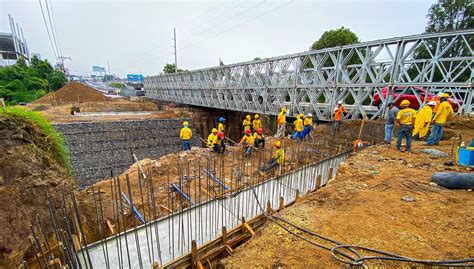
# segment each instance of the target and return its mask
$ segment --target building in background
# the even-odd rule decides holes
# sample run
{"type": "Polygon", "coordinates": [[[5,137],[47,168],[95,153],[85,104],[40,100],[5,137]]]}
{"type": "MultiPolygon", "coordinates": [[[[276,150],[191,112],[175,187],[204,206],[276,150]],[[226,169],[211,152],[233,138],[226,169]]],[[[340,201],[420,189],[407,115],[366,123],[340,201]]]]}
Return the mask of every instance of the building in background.
{"type": "Polygon", "coordinates": [[[6,66],[11,65],[16,63],[19,58],[23,58],[27,61],[29,61],[30,55],[28,46],[23,34],[23,30],[19,27],[18,23],[15,23],[12,17],[9,14],[9,18],[11,33],[0,33],[0,66],[6,66]]]}

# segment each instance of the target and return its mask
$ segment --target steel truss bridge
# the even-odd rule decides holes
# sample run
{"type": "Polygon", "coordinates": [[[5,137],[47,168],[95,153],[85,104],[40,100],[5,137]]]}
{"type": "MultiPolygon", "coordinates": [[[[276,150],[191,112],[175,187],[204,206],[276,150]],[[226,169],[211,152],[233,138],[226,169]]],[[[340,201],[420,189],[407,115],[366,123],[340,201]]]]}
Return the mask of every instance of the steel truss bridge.
{"type": "Polygon", "coordinates": [[[349,111],[345,118],[355,119],[366,113],[371,120],[385,115],[387,102],[399,100],[411,95],[421,105],[425,104],[432,94],[443,92],[449,93],[460,106],[458,114],[473,114],[473,64],[474,30],[460,31],[399,37],[319,50],[309,51],[259,60],[172,74],[167,74],[145,77],[145,88],[146,96],[159,100],[205,107],[265,114],[277,114],[282,106],[287,106],[290,115],[312,113],[322,120],[330,119],[335,104],[340,100],[344,101],[349,111]]]}

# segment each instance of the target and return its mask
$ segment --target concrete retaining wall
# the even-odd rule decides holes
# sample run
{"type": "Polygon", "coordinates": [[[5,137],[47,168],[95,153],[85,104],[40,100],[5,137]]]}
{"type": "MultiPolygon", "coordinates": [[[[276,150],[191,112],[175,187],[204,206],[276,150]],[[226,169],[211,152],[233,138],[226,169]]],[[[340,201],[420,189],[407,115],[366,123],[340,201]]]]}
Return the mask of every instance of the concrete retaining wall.
{"type": "Polygon", "coordinates": [[[192,142],[192,146],[201,146],[198,143],[198,135],[195,130],[190,119],[148,120],[111,122],[99,122],[67,123],[53,125],[57,130],[63,133],[66,144],[69,150],[71,162],[74,174],[74,178],[79,186],[83,187],[109,176],[112,170],[114,175],[118,175],[128,169],[133,162],[131,154],[131,150],[135,153],[138,159],[151,158],[155,159],[167,154],[178,151],[182,148],[179,139],[179,131],[184,120],[189,120],[194,134],[192,142]]]}

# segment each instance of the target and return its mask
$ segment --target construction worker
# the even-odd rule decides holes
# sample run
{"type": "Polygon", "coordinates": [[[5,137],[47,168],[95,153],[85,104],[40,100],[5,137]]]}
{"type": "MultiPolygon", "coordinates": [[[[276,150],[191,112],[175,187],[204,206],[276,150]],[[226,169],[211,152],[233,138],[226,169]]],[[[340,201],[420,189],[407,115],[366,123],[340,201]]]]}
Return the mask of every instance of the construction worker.
{"type": "Polygon", "coordinates": [[[342,99],[341,101],[339,101],[334,109],[334,111],[333,116],[334,120],[331,131],[331,135],[334,135],[340,128],[342,121],[342,119],[343,113],[347,113],[348,112],[344,106],[343,103],[342,99]]]}
{"type": "Polygon", "coordinates": [[[262,149],[265,149],[265,138],[263,134],[263,130],[264,129],[260,128],[254,133],[254,146],[258,149],[260,144],[262,144],[262,149]]]}
{"type": "Polygon", "coordinates": [[[213,148],[213,145],[214,139],[217,135],[218,131],[216,128],[213,128],[211,132],[211,134],[209,134],[207,141],[207,145],[209,148],[213,148]]]}
{"type": "Polygon", "coordinates": [[[259,114],[255,114],[254,117],[254,119],[252,123],[253,131],[256,132],[258,132],[256,131],[262,128],[262,124],[260,118],[259,119],[259,114]]]}
{"type": "Polygon", "coordinates": [[[216,136],[214,137],[213,146],[213,150],[218,154],[224,154],[226,146],[225,147],[224,139],[224,135],[222,132],[218,132],[216,136]]]}
{"type": "Polygon", "coordinates": [[[412,136],[416,138],[421,139],[425,138],[427,136],[432,119],[433,115],[433,109],[437,102],[433,101],[429,101],[422,109],[417,112],[412,136]]]}
{"type": "Polygon", "coordinates": [[[260,168],[261,171],[263,172],[268,171],[274,168],[278,165],[282,165],[284,162],[284,152],[281,146],[281,141],[276,141],[274,145],[274,146],[276,149],[276,151],[272,158],[269,161],[267,165],[260,168]]]}
{"type": "Polygon", "coordinates": [[[450,95],[446,94],[442,94],[440,99],[440,103],[437,111],[433,118],[432,124],[434,123],[432,131],[430,135],[426,144],[429,146],[434,145],[438,145],[443,135],[443,130],[444,126],[447,121],[454,113],[451,105],[447,101],[450,95]]]}
{"type": "Polygon", "coordinates": [[[190,140],[192,137],[192,131],[189,127],[189,123],[186,121],[183,122],[183,127],[180,131],[180,139],[182,143],[183,151],[191,150],[190,140]]]}
{"type": "Polygon", "coordinates": [[[254,138],[251,134],[251,130],[249,129],[248,129],[244,131],[244,135],[240,141],[240,143],[243,147],[245,152],[244,156],[250,156],[254,142],[254,138]]]}
{"type": "Polygon", "coordinates": [[[385,144],[391,144],[392,137],[395,124],[395,121],[399,111],[398,107],[395,106],[395,103],[391,102],[387,104],[389,109],[387,119],[385,125],[385,138],[384,140],[385,144]]]}
{"type": "Polygon", "coordinates": [[[226,133],[223,131],[225,131],[225,127],[224,122],[225,124],[225,118],[221,117],[219,118],[218,131],[219,132],[223,133],[222,134],[226,133]]]}
{"type": "Polygon", "coordinates": [[[250,115],[246,115],[246,118],[244,119],[242,124],[244,128],[244,131],[248,130],[252,130],[251,129],[252,124],[251,117],[250,115]]]}
{"type": "Polygon", "coordinates": [[[301,141],[302,140],[310,133],[313,128],[314,130],[312,114],[310,113],[308,113],[304,120],[303,124],[304,126],[303,131],[300,136],[301,141]]]}
{"type": "Polygon", "coordinates": [[[396,119],[396,124],[399,128],[397,135],[397,150],[401,151],[401,144],[404,137],[406,138],[406,151],[411,151],[411,145],[413,128],[416,116],[416,110],[409,108],[410,102],[407,100],[403,100],[400,105],[402,109],[398,113],[396,119]]]}
{"type": "Polygon", "coordinates": [[[294,123],[293,122],[294,127],[294,131],[295,130],[293,135],[292,138],[293,139],[295,140],[300,139],[300,136],[303,130],[303,119],[304,115],[303,114],[299,114],[296,119],[294,123]]]}
{"type": "Polygon", "coordinates": [[[283,106],[280,112],[277,117],[277,132],[276,137],[279,138],[284,137],[285,135],[286,122],[286,118],[285,113],[286,115],[287,110],[285,106],[283,106]]]}

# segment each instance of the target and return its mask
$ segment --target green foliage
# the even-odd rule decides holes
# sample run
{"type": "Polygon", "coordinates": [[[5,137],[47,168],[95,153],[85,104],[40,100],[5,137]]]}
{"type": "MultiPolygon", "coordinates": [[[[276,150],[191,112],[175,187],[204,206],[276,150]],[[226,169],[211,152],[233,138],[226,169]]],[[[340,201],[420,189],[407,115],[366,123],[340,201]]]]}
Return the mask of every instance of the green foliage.
{"type": "MultiPolygon", "coordinates": [[[[172,64],[168,63],[164,66],[163,71],[166,74],[175,73],[175,64],[172,64]]],[[[180,68],[178,68],[177,72],[184,72],[188,70],[178,69],[180,68]]]]}
{"type": "Polygon", "coordinates": [[[25,125],[37,131],[29,132],[26,135],[30,135],[35,148],[36,147],[49,156],[50,156],[66,169],[69,175],[71,175],[71,167],[68,152],[61,134],[52,127],[51,123],[38,113],[33,111],[18,107],[13,107],[9,106],[5,111],[0,110],[0,116],[5,116],[9,121],[14,122],[17,127],[20,124],[25,126],[25,125]]]}
{"type": "Polygon", "coordinates": [[[121,83],[117,82],[111,82],[107,85],[114,88],[122,89],[125,88],[125,85],[121,83]]]}
{"type": "Polygon", "coordinates": [[[348,28],[342,27],[337,29],[326,31],[321,36],[311,47],[312,50],[317,50],[327,48],[340,46],[358,43],[359,39],[356,34],[348,28]]]}
{"type": "Polygon", "coordinates": [[[0,67],[0,98],[4,98],[8,104],[14,105],[23,102],[31,102],[37,99],[51,91],[54,91],[62,87],[67,81],[63,73],[55,70],[52,67],[46,60],[42,61],[33,56],[30,62],[30,66],[27,66],[23,58],[20,58],[15,65],[4,67],[0,67]]]}
{"type": "MultiPolygon", "coordinates": [[[[449,1],[445,0],[438,0],[438,2],[432,5],[429,10],[427,15],[428,21],[425,29],[427,33],[433,33],[449,31],[465,30],[474,28],[474,5],[472,1],[466,0],[453,0],[449,1]]],[[[471,56],[471,52],[469,48],[462,39],[458,39],[452,44],[451,48],[444,52],[443,57],[456,57],[471,56]]],[[[425,40],[426,46],[419,46],[415,51],[413,57],[416,59],[431,59],[436,50],[437,43],[436,40],[425,40]]],[[[470,70],[467,70],[457,78],[455,82],[464,82],[470,80],[470,70]]],[[[438,82],[442,80],[443,76],[440,70],[436,68],[431,81],[438,82]]],[[[416,66],[413,66],[407,71],[411,78],[417,76],[419,72],[416,66]]],[[[457,68],[460,70],[468,63],[464,63],[457,68]]],[[[468,43],[472,44],[473,40],[468,37],[468,43]]],[[[442,43],[441,46],[447,46],[447,43],[442,43]]],[[[449,65],[444,67],[449,70],[449,65]]],[[[438,63],[443,65],[444,63],[438,63]]],[[[442,41],[446,42],[450,41],[442,41]]]]}

